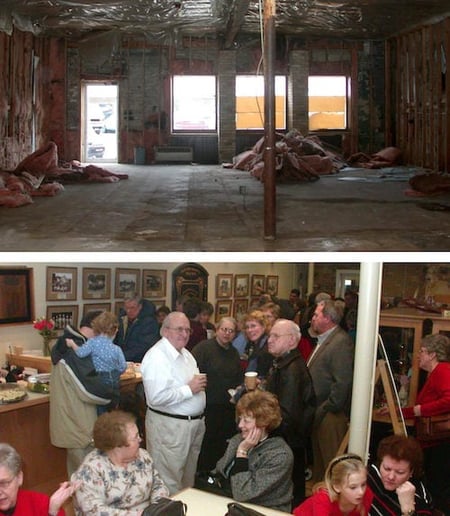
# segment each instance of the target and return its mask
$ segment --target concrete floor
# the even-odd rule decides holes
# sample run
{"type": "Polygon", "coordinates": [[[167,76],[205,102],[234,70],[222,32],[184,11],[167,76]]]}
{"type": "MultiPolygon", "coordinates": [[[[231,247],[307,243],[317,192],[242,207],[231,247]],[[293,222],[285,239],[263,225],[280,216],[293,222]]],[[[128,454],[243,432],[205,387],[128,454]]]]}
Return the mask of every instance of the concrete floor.
{"type": "Polygon", "coordinates": [[[101,164],[110,171],[128,173],[130,179],[110,184],[70,184],[56,197],[35,198],[34,204],[14,209],[0,207],[0,237],[3,251],[153,251],[264,251],[327,252],[448,251],[450,247],[449,223],[450,197],[449,193],[433,197],[409,197],[405,195],[408,177],[417,172],[406,168],[393,170],[346,169],[333,176],[323,176],[316,182],[277,184],[277,220],[275,241],[264,239],[263,185],[244,171],[223,168],[218,165],[153,165],[149,166],[101,164]]]}

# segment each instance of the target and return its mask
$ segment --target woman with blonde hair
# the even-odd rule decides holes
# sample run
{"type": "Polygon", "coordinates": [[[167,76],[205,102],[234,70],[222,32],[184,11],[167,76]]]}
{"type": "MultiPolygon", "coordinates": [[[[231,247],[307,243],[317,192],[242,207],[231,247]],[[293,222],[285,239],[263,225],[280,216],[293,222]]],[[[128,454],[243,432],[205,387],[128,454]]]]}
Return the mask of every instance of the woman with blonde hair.
{"type": "Polygon", "coordinates": [[[371,492],[366,490],[367,482],[367,470],[361,458],[354,454],[347,454],[336,457],[329,463],[325,473],[324,482],[315,485],[313,495],[292,511],[295,516],[364,516],[368,514],[372,498],[371,492]]]}
{"type": "Polygon", "coordinates": [[[260,380],[265,378],[272,364],[273,358],[268,351],[268,332],[270,331],[271,325],[268,319],[261,310],[253,310],[244,316],[242,325],[246,335],[247,341],[245,350],[245,354],[247,361],[246,372],[257,372],[260,380]]]}

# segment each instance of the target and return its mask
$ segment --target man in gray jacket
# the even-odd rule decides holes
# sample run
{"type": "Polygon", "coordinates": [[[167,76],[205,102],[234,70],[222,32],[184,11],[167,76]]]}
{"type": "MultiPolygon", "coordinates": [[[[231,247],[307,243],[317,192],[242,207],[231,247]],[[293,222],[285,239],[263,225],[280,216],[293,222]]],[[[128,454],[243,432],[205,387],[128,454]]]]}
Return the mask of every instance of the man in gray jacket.
{"type": "Polygon", "coordinates": [[[307,363],[312,379],[317,401],[317,408],[315,414],[312,435],[313,463],[313,481],[317,482],[323,480],[325,469],[330,460],[335,457],[348,428],[351,401],[353,374],[354,348],[351,338],[339,325],[342,315],[342,308],[335,304],[333,300],[326,300],[319,302],[312,317],[311,328],[317,335],[318,342],[307,363]]]}

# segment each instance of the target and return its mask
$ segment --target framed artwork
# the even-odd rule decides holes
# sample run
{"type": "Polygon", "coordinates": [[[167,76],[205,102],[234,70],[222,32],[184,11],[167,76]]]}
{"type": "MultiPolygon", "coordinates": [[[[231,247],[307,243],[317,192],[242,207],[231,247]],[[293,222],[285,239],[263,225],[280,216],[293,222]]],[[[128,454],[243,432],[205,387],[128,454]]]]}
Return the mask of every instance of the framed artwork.
{"type": "Polygon", "coordinates": [[[83,299],[110,299],[111,274],[111,270],[107,268],[83,268],[83,299]]]}
{"type": "Polygon", "coordinates": [[[87,314],[90,311],[96,310],[105,311],[111,311],[111,303],[85,303],[83,306],[83,316],[87,314]]]}
{"type": "Polygon", "coordinates": [[[235,301],[234,299],[233,310],[233,317],[237,319],[238,320],[248,311],[249,305],[248,299],[236,299],[235,301]]]}
{"type": "Polygon", "coordinates": [[[142,297],[147,298],[155,297],[158,298],[166,296],[166,282],[167,270],[149,270],[143,269],[142,288],[142,297]]]}
{"type": "Polygon", "coordinates": [[[278,294],[278,281],[279,277],[276,275],[268,275],[266,279],[266,292],[269,294],[273,296],[277,296],[278,294]]]}
{"type": "Polygon", "coordinates": [[[55,330],[63,330],[68,324],[72,325],[76,328],[78,328],[79,320],[78,321],[79,313],[79,309],[78,305],[47,305],[46,315],[47,319],[53,319],[55,323],[55,330]]]}
{"type": "Polygon", "coordinates": [[[49,266],[47,267],[46,284],[46,300],[49,301],[55,300],[59,301],[66,300],[77,300],[77,267],[57,267],[49,266]]]}
{"type": "Polygon", "coordinates": [[[122,301],[116,301],[114,304],[114,312],[117,317],[118,317],[121,315],[121,311],[123,311],[124,307],[124,302],[122,301]]]}
{"type": "Polygon", "coordinates": [[[215,317],[215,321],[217,322],[223,317],[227,317],[231,316],[232,302],[231,300],[221,300],[216,302],[215,317]]]}
{"type": "Polygon", "coordinates": [[[249,274],[236,274],[234,278],[234,297],[248,297],[249,295],[249,274]]]}
{"type": "Polygon", "coordinates": [[[126,295],[135,293],[139,294],[140,290],[140,277],[141,273],[139,269],[135,269],[117,268],[115,271],[115,298],[122,298],[126,295]]]}
{"type": "Polygon", "coordinates": [[[172,309],[175,310],[177,299],[184,297],[194,297],[206,302],[208,298],[208,279],[209,273],[204,267],[199,264],[192,262],[179,265],[172,273],[172,309]]]}
{"type": "Polygon", "coordinates": [[[251,296],[259,296],[265,289],[265,276],[263,275],[252,275],[251,278],[251,296]]]}
{"type": "Polygon", "coordinates": [[[17,268],[19,269],[2,268],[0,271],[0,324],[26,323],[34,320],[33,291],[33,269],[29,268],[17,268]]]}
{"type": "Polygon", "coordinates": [[[166,306],[166,300],[164,299],[160,299],[158,300],[152,300],[156,308],[157,309],[161,307],[162,306],[166,306]]]}
{"type": "Polygon", "coordinates": [[[216,277],[216,298],[228,298],[232,297],[233,283],[233,274],[218,274],[216,277]]]}

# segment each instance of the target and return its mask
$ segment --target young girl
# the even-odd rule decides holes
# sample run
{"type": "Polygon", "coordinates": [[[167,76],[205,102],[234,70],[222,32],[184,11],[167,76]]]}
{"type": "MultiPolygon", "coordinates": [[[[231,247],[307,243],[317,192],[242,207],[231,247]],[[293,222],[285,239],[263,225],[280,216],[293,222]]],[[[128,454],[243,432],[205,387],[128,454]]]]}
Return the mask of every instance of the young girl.
{"type": "MultiPolygon", "coordinates": [[[[127,366],[125,358],[122,349],[113,343],[113,339],[117,333],[118,325],[117,317],[112,312],[103,312],[92,321],[92,328],[94,332],[94,337],[88,339],[86,343],[79,347],[72,339],[66,339],[67,346],[71,347],[79,357],[83,357],[91,355],[94,366],[102,382],[112,387],[114,393],[114,397],[111,403],[112,407],[116,406],[119,400],[120,394],[120,387],[119,383],[120,375],[126,370],[127,366]]],[[[97,411],[99,415],[107,410],[104,406],[98,406],[97,411]]]]}
{"type": "Polygon", "coordinates": [[[367,475],[366,468],[360,457],[352,453],[334,458],[328,465],[325,475],[324,483],[317,484],[314,488],[314,494],[292,511],[295,516],[339,516],[343,515],[354,516],[367,516],[371,503],[372,495],[366,488],[367,475]]]}

